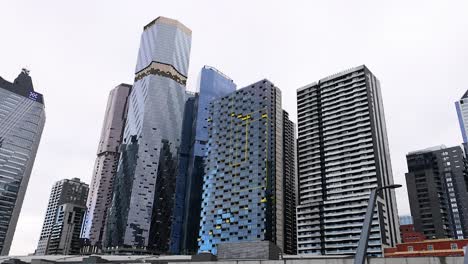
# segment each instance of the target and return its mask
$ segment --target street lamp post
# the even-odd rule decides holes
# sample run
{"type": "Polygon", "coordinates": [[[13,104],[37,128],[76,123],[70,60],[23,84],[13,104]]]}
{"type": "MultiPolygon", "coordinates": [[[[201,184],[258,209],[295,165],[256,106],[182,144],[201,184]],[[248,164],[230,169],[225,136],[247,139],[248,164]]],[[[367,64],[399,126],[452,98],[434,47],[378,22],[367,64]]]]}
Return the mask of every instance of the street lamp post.
{"type": "Polygon", "coordinates": [[[378,192],[382,191],[384,189],[393,189],[398,188],[403,186],[395,183],[391,185],[383,186],[372,190],[370,195],[366,213],[360,238],[356,252],[354,262],[354,264],[365,264],[365,260],[367,253],[368,241],[372,224],[373,214],[376,200],[378,192]]]}

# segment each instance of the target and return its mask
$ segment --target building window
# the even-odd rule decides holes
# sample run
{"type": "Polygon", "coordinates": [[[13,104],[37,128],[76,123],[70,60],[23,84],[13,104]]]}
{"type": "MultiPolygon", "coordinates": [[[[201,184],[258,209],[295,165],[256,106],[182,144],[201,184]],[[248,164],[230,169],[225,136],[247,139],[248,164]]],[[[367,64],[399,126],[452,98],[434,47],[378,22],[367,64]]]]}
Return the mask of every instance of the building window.
{"type": "Polygon", "coordinates": [[[428,245],[427,248],[428,250],[432,251],[433,249],[433,245],[428,245]]]}
{"type": "Polygon", "coordinates": [[[455,243],[451,243],[451,249],[453,250],[457,250],[458,249],[458,245],[455,243]]]}
{"type": "Polygon", "coordinates": [[[407,249],[408,252],[412,252],[413,250],[413,246],[408,246],[407,249]]]}

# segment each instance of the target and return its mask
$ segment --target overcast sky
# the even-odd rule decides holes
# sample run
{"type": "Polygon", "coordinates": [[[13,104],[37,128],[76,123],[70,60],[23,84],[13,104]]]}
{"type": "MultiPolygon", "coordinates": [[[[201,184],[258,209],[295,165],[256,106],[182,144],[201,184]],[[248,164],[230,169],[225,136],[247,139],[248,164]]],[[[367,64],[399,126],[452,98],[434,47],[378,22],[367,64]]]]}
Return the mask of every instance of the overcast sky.
{"type": "MultiPolygon", "coordinates": [[[[0,2],[0,76],[11,81],[18,75],[22,67],[30,69],[36,91],[44,94],[47,120],[10,254],[26,254],[35,251],[40,233],[50,190],[55,181],[66,178],[78,177],[90,183],[108,92],[119,83],[132,83],[141,32],[146,24],[158,16],[165,16],[177,19],[193,30],[188,89],[193,90],[202,65],[212,65],[228,75],[241,87],[267,77],[283,91],[283,107],[296,120],[296,89],[324,77],[364,63],[381,81],[395,183],[405,183],[404,174],[407,170],[405,156],[407,152],[440,144],[457,145],[462,141],[453,104],[468,88],[468,1],[346,1],[261,1],[255,0],[213,1],[155,1],[24,1],[16,0],[0,2]]],[[[409,214],[406,189],[402,188],[397,191],[399,214],[409,214]]]]}

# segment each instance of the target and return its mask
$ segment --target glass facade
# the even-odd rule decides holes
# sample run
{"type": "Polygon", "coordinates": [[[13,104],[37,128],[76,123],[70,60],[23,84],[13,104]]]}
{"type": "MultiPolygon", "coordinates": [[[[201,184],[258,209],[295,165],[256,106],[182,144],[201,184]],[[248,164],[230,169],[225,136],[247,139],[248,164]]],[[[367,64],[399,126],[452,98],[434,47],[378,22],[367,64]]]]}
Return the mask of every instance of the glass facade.
{"type": "Polygon", "coordinates": [[[178,21],[163,17],[159,17],[144,27],[137,62],[135,80],[129,99],[127,119],[124,131],[123,143],[114,186],[114,194],[108,218],[105,245],[107,250],[115,253],[127,249],[133,252],[142,251],[156,253],[169,253],[169,248],[174,202],[179,150],[185,100],[185,92],[191,41],[191,31],[178,21]]]}
{"type": "Polygon", "coordinates": [[[217,255],[217,244],[224,243],[250,241],[270,241],[283,248],[283,167],[283,112],[281,108],[281,95],[280,90],[267,80],[263,80],[213,101],[209,104],[207,120],[208,124],[208,136],[202,198],[202,205],[199,236],[198,240],[199,252],[210,252],[217,255]]]}
{"type": "Polygon", "coordinates": [[[235,83],[228,77],[212,67],[204,66],[201,71],[199,82],[198,92],[187,104],[185,110],[183,135],[180,159],[180,165],[176,203],[176,208],[177,212],[173,226],[173,232],[171,249],[172,253],[192,254],[197,252],[197,239],[199,230],[200,222],[201,199],[205,161],[206,150],[208,139],[208,111],[209,103],[214,100],[227,95],[235,91],[236,87],[235,83]]]}
{"type": "Polygon", "coordinates": [[[31,79],[28,74],[26,69],[12,83],[0,78],[0,255],[8,255],[26,190],[34,162],[39,143],[45,122],[44,104],[42,95],[34,91],[31,79]]]}
{"type": "Polygon", "coordinates": [[[455,102],[455,105],[458,119],[463,141],[465,144],[468,143],[468,94],[468,90],[462,97],[459,101],[455,102]]]}

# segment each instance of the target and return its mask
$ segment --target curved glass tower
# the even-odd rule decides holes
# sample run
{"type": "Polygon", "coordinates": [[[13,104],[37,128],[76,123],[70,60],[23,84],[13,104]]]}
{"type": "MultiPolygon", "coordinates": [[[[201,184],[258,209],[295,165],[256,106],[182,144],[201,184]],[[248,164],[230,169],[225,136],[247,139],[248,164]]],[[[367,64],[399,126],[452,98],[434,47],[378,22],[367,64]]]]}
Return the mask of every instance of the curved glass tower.
{"type": "Polygon", "coordinates": [[[106,250],[116,253],[128,249],[135,253],[141,252],[168,253],[171,228],[178,157],[185,100],[185,88],[188,70],[191,41],[191,30],[176,20],[159,17],[144,27],[138,55],[134,85],[130,94],[127,122],[125,126],[120,158],[114,185],[114,194],[108,217],[106,236],[106,250]]]}

